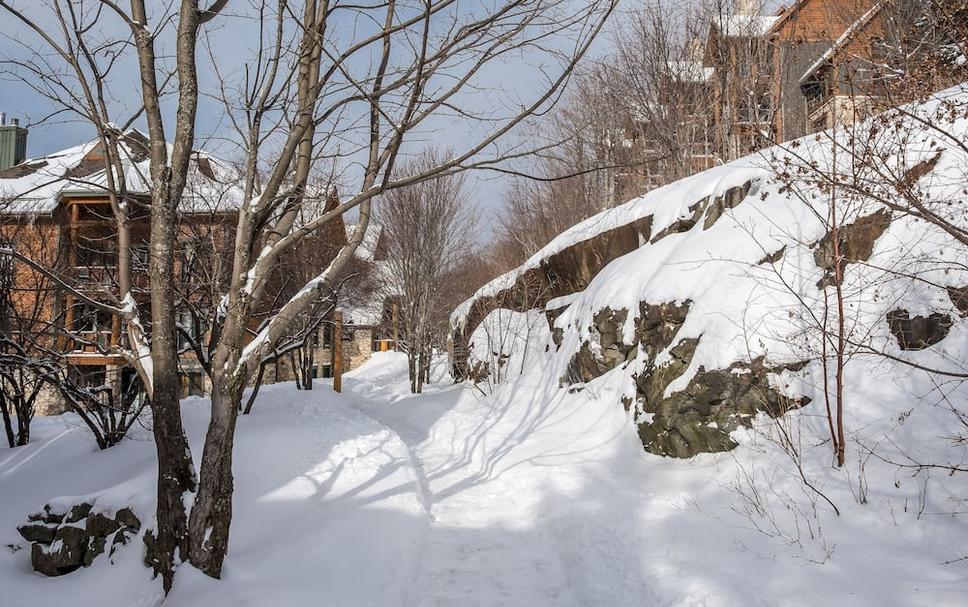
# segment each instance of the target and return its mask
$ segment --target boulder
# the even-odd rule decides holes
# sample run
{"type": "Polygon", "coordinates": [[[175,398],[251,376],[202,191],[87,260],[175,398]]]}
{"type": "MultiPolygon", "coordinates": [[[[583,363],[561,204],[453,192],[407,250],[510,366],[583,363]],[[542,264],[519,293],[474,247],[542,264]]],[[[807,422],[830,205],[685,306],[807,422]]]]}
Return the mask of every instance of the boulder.
{"type": "Polygon", "coordinates": [[[17,528],[21,536],[29,542],[50,543],[54,541],[54,535],[57,528],[58,527],[39,522],[22,525],[17,528]]]}
{"type": "Polygon", "coordinates": [[[933,313],[927,317],[917,316],[911,317],[908,311],[903,309],[892,310],[887,315],[887,321],[891,331],[897,340],[902,350],[921,350],[939,342],[946,337],[953,323],[952,319],[949,315],[940,313],[933,313]]]}
{"type": "Polygon", "coordinates": [[[130,508],[123,508],[118,510],[115,516],[116,521],[123,526],[129,529],[136,531],[140,530],[141,522],[130,508]]]}
{"type": "Polygon", "coordinates": [[[105,552],[110,539],[110,554],[113,555],[116,548],[127,543],[129,537],[140,530],[141,522],[130,508],[121,508],[113,517],[101,512],[93,512],[93,504],[79,503],[71,506],[65,514],[54,513],[50,505],[45,505],[43,512],[28,515],[28,523],[17,528],[20,533],[31,545],[31,562],[34,570],[49,576],[63,575],[84,567],[90,566],[97,557],[105,552]]]}
{"type": "Polygon", "coordinates": [[[95,536],[106,537],[119,529],[123,526],[119,521],[99,512],[88,514],[86,526],[86,531],[89,536],[95,536]]]}
{"type": "Polygon", "coordinates": [[[68,511],[63,520],[64,523],[74,523],[80,521],[88,516],[92,508],[92,504],[84,503],[80,503],[72,506],[68,511]]]}
{"type": "Polygon", "coordinates": [[[34,543],[31,550],[31,563],[35,570],[48,576],[57,576],[72,572],[83,566],[88,544],[88,537],[83,529],[69,525],[62,525],[55,533],[54,541],[49,545],[34,543]]]}

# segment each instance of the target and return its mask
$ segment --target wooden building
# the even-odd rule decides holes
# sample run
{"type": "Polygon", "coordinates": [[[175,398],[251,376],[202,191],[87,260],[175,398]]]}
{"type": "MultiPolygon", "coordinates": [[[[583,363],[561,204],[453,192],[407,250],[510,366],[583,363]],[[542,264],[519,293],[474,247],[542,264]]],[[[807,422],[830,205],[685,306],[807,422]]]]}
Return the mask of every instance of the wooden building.
{"type": "Polygon", "coordinates": [[[882,92],[876,89],[877,79],[874,44],[883,34],[882,15],[888,4],[873,0],[798,0],[781,12],[767,35],[775,51],[773,103],[776,110],[774,122],[778,142],[786,141],[830,127],[835,123],[851,123],[869,116],[882,92]]]}
{"type": "MultiPolygon", "coordinates": [[[[76,290],[96,300],[118,301],[118,229],[106,183],[103,153],[96,140],[39,158],[20,161],[0,172],[0,245],[9,247],[57,273],[76,290]]],[[[243,196],[230,165],[202,151],[192,157],[189,181],[178,211],[176,270],[179,283],[179,322],[182,339],[180,365],[183,396],[207,394],[211,386],[192,343],[204,340],[209,329],[205,312],[220,296],[227,281],[211,275],[212,268],[230,272],[233,228],[243,196]]],[[[0,330],[6,335],[30,332],[31,342],[60,356],[78,386],[112,385],[122,395],[137,376],[116,349],[127,346],[120,318],[92,307],[27,264],[5,257],[0,267],[0,288],[7,289],[0,310],[0,330]]],[[[121,151],[128,190],[126,194],[131,239],[132,291],[145,323],[150,323],[147,276],[149,211],[148,180],[148,138],[133,129],[121,136],[121,151]]],[[[322,271],[347,241],[342,220],[328,224],[279,262],[286,266],[273,273],[274,291],[283,295],[322,271]]],[[[370,302],[348,299],[341,307],[346,317],[340,343],[349,369],[362,363],[374,349],[386,348],[390,341],[381,313],[373,314],[370,302]]],[[[333,317],[318,325],[318,357],[311,375],[321,377],[331,374],[333,361],[333,317]]],[[[357,264],[353,272],[360,275],[379,262],[379,230],[371,228],[357,264]]],[[[280,355],[265,375],[264,381],[288,381],[298,376],[290,358],[280,355]]],[[[40,414],[61,412],[60,398],[51,389],[40,409],[40,414]]],[[[326,205],[336,205],[335,193],[326,205]]]]}
{"type": "MultiPolygon", "coordinates": [[[[120,301],[118,227],[108,192],[103,152],[97,140],[42,157],[20,162],[0,172],[0,238],[3,244],[53,270],[78,292],[98,301],[120,301]]],[[[4,268],[9,286],[8,300],[14,309],[3,310],[7,326],[15,319],[30,319],[34,327],[17,326],[17,331],[34,331],[35,344],[61,354],[78,386],[116,385],[122,395],[136,375],[116,349],[126,345],[120,318],[95,307],[55,284],[24,262],[7,261],[4,268]]],[[[226,223],[233,221],[242,196],[227,164],[200,151],[193,156],[190,178],[180,209],[179,238],[186,243],[192,235],[212,241],[212,254],[221,254],[226,223]]],[[[150,322],[147,275],[148,249],[148,138],[133,129],[123,134],[119,145],[128,190],[125,197],[131,243],[131,292],[146,322],[150,322]]],[[[47,411],[58,409],[55,404],[47,403],[47,411]]]]}

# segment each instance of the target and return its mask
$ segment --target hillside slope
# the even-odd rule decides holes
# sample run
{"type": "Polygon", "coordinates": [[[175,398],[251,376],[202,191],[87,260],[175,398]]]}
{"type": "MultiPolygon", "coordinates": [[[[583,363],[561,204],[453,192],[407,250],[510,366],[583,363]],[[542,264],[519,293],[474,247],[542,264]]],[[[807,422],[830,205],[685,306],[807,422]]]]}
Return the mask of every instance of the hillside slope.
{"type": "MultiPolygon", "coordinates": [[[[780,554],[822,564],[813,574],[848,573],[844,589],[882,574],[898,594],[884,595],[885,604],[925,604],[915,594],[942,580],[966,592],[964,507],[968,499],[968,318],[968,247],[957,236],[968,229],[968,87],[956,87],[922,104],[905,107],[853,127],[813,136],[693,176],[593,217],[560,236],[519,268],[485,286],[451,316],[457,342],[466,340],[469,374],[487,390],[521,392],[521,385],[541,385],[567,402],[589,401],[622,412],[637,436],[655,470],[649,480],[676,485],[688,477],[671,455],[706,467],[708,487],[684,492],[704,512],[714,511],[723,526],[753,529],[770,546],[756,548],[741,532],[732,537],[737,549],[775,558],[780,554]],[[826,405],[835,406],[838,318],[844,323],[843,390],[846,466],[835,467],[826,405]],[[622,227],[634,227],[641,240],[629,251],[615,254],[614,237],[622,227]],[[599,259],[563,276],[558,258],[599,259]],[[905,582],[893,578],[898,557],[919,571],[905,582]],[[833,258],[833,226],[844,263],[839,289],[833,258]],[[932,214],[913,212],[920,203],[932,214]],[[844,314],[838,315],[838,289],[844,314]]],[[[799,594],[776,594],[784,604],[821,593],[807,587],[799,594]]],[[[870,605],[881,589],[870,587],[858,594],[870,605]]]]}

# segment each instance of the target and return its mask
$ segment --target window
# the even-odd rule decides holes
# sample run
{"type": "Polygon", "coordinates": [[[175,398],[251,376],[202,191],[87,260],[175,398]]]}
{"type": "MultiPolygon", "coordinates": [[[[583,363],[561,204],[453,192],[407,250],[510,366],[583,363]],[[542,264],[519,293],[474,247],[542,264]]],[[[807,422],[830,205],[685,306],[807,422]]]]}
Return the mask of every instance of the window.
{"type": "Polygon", "coordinates": [[[104,386],[106,382],[106,367],[98,365],[81,365],[77,366],[70,366],[68,371],[71,380],[77,387],[90,389],[104,386]]]}
{"type": "Polygon", "coordinates": [[[112,334],[112,317],[110,313],[83,303],[76,303],[71,310],[73,316],[69,329],[78,336],[81,341],[76,343],[75,348],[87,352],[97,352],[110,346],[112,334]]]}
{"type": "Polygon", "coordinates": [[[197,370],[191,370],[180,373],[182,387],[181,391],[182,397],[191,396],[204,396],[205,392],[204,377],[202,372],[197,370]]]}

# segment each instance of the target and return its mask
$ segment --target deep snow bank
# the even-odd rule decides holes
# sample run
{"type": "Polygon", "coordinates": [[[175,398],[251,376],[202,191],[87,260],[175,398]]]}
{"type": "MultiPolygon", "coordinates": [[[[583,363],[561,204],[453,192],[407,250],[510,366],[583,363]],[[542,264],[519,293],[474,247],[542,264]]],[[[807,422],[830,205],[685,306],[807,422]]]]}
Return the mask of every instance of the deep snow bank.
{"type": "MultiPolygon", "coordinates": [[[[616,400],[632,410],[644,446],[652,452],[683,457],[735,447],[730,434],[762,411],[774,416],[809,403],[825,402],[823,352],[831,353],[838,320],[831,234],[836,219],[845,270],[841,283],[848,358],[863,378],[877,376],[908,391],[914,381],[923,392],[951,398],[930,387],[940,380],[961,395],[962,383],[950,384],[968,371],[968,324],[962,319],[968,309],[968,249],[941,226],[903,212],[897,205],[923,203],[958,231],[968,227],[963,191],[968,183],[968,115],[968,89],[959,86],[930,100],[841,131],[809,137],[690,177],[594,217],[563,233],[519,268],[489,283],[453,313],[455,335],[470,333],[470,361],[497,350],[494,310],[478,328],[481,301],[491,302],[536,268],[550,274],[549,260],[565,251],[590,246],[591,238],[633,223],[644,236],[638,247],[607,262],[577,292],[548,301],[534,300],[532,305],[547,316],[554,338],[554,374],[569,385],[583,386],[609,373],[624,375],[616,400]],[[943,371],[926,375],[921,368],[943,371]]],[[[521,309],[521,300],[507,306],[521,309]]]]}
{"type": "MultiPolygon", "coordinates": [[[[297,391],[291,383],[263,387],[252,414],[239,420],[234,463],[236,486],[230,553],[220,582],[182,566],[173,590],[164,605],[384,605],[395,604],[407,593],[428,517],[404,443],[393,432],[347,405],[349,397],[336,395],[322,380],[313,391],[297,391]]],[[[156,470],[150,433],[142,428],[116,448],[98,452],[79,421],[68,415],[35,419],[35,441],[26,447],[0,450],[0,603],[6,607],[67,604],[80,607],[153,606],[163,599],[160,583],[142,563],[144,548],[140,534],[115,554],[113,565],[104,554],[90,567],[51,579],[30,570],[29,547],[15,528],[51,499],[93,502],[96,511],[132,506],[143,523],[141,534],[153,519],[156,470]]],[[[208,416],[208,399],[191,398],[182,402],[185,423],[196,458],[200,455],[208,416]]]]}

